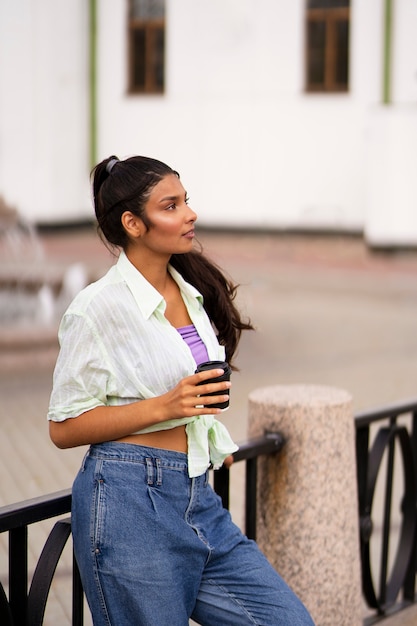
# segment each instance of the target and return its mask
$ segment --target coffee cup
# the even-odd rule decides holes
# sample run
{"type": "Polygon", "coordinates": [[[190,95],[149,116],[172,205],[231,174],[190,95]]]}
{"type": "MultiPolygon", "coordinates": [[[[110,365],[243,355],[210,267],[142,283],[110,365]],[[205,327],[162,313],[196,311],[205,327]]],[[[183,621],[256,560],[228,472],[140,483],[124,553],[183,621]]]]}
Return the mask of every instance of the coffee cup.
{"type": "MultiPolygon", "coordinates": [[[[230,380],[231,372],[231,368],[227,362],[223,361],[209,361],[199,364],[195,373],[217,369],[222,369],[224,370],[223,374],[198,383],[200,385],[217,382],[228,381],[230,380]]],[[[225,411],[229,406],[229,397],[227,401],[204,405],[211,408],[219,408],[225,411]]],[[[220,391],[204,394],[207,396],[230,395],[228,388],[220,391]]]]}

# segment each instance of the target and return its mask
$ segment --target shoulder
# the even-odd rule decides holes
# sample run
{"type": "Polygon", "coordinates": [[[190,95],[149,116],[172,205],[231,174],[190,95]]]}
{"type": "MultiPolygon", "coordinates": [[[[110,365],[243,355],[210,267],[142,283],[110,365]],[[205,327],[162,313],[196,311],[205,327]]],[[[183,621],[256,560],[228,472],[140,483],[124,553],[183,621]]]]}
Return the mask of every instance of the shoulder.
{"type": "Polygon", "coordinates": [[[126,288],[125,282],[117,269],[117,265],[111,267],[105,275],[96,281],[91,283],[81,290],[75,297],[67,309],[66,314],[80,314],[85,313],[89,310],[94,309],[102,300],[106,301],[115,297],[117,293],[123,292],[126,288]]]}

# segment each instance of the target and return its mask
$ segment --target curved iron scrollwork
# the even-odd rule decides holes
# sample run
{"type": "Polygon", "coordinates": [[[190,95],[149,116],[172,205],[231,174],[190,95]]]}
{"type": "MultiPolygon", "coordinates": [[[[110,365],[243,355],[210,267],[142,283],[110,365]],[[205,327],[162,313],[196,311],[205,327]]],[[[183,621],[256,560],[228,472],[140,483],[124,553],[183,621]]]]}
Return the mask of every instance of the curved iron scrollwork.
{"type": "MultiPolygon", "coordinates": [[[[26,616],[25,622],[26,626],[42,626],[47,602],[52,582],[58,563],[71,532],[71,524],[70,517],[56,522],[47,538],[33,575],[27,600],[27,605],[24,612],[26,616]]],[[[3,586],[0,583],[0,624],[3,626],[13,626],[21,623],[21,616],[14,617],[3,586]]],[[[82,594],[81,588],[79,593],[82,594]]]]}
{"type": "Polygon", "coordinates": [[[404,584],[410,562],[413,557],[413,551],[416,521],[416,489],[412,442],[406,427],[393,423],[388,427],[381,428],[378,432],[368,456],[367,463],[366,491],[360,495],[360,522],[362,561],[362,576],[363,592],[370,607],[377,609],[379,613],[385,613],[387,609],[395,603],[400,590],[404,584]],[[372,572],[370,541],[373,531],[372,508],[377,480],[385,452],[387,456],[387,479],[385,489],[385,511],[382,536],[380,585],[378,595],[376,592],[372,572]],[[401,452],[404,481],[404,491],[402,505],[402,520],[398,545],[393,564],[389,573],[388,568],[389,534],[391,519],[391,508],[395,444],[397,440],[401,452]]]}
{"type": "Polygon", "coordinates": [[[66,519],[56,522],[49,535],[43,549],[35,570],[32,580],[28,597],[28,626],[41,626],[43,622],[46,605],[53,577],[60,558],[65,546],[71,531],[70,517],[66,519]]]}

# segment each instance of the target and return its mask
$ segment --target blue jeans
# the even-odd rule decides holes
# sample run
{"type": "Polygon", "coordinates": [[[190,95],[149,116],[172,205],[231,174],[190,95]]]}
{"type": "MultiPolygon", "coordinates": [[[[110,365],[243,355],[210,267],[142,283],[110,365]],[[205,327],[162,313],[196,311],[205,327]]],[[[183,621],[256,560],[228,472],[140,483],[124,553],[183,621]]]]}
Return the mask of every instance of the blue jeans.
{"type": "Polygon", "coordinates": [[[207,481],[207,473],[191,480],[188,476],[186,454],[130,444],[110,443],[91,446],[75,481],[73,489],[72,522],[75,552],[83,584],[95,626],[188,626],[189,618],[205,626],[283,625],[287,626],[312,625],[312,620],[302,604],[271,566],[255,544],[242,534],[207,481]]]}

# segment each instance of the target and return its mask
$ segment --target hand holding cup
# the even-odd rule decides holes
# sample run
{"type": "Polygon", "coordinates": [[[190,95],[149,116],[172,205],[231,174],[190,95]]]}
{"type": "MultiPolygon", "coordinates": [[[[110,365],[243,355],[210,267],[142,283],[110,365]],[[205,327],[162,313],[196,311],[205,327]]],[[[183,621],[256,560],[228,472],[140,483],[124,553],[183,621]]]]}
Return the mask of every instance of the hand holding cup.
{"type": "MultiPolygon", "coordinates": [[[[219,369],[223,369],[223,374],[204,381],[198,384],[200,385],[210,383],[216,383],[230,380],[231,373],[231,369],[228,363],[224,361],[208,361],[198,365],[195,373],[200,373],[198,372],[219,369]]],[[[211,405],[204,405],[213,408],[219,408],[225,411],[229,406],[229,398],[224,402],[209,404],[211,405]]],[[[215,396],[219,395],[219,392],[212,392],[204,395],[208,396],[215,396]]],[[[225,389],[220,392],[224,395],[230,395],[229,389],[225,389]]]]}

